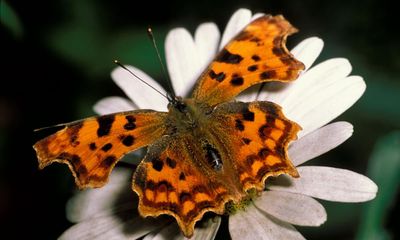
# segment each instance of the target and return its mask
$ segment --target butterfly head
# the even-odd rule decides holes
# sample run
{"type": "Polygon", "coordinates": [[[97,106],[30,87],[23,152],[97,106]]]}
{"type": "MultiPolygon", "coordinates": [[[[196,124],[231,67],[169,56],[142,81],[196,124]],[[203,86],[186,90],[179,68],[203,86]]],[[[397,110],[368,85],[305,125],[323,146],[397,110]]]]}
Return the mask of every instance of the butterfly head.
{"type": "Polygon", "coordinates": [[[167,95],[168,102],[169,100],[168,108],[171,112],[171,108],[173,108],[178,111],[182,113],[186,113],[188,109],[187,108],[187,104],[183,101],[182,97],[179,97],[169,93],[167,95]]]}

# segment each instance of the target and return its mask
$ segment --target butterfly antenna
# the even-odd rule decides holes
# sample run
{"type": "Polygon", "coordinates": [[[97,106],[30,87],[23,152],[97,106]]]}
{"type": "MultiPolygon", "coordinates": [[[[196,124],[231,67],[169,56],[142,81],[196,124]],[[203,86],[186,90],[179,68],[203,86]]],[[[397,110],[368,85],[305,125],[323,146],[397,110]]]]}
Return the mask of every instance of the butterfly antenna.
{"type": "Polygon", "coordinates": [[[161,56],[158,49],[153,32],[151,27],[148,27],[147,30],[148,35],[150,39],[151,40],[157,56],[164,76],[167,80],[169,91],[168,96],[169,94],[169,101],[172,102],[174,101],[176,96],[172,87],[171,82],[171,78],[170,80],[168,73],[167,75],[166,69],[161,58],[161,56]]]}
{"type": "Polygon", "coordinates": [[[266,83],[264,82],[265,83],[261,83],[257,93],[256,95],[256,99],[257,101],[259,97],[264,88],[266,83]]]}
{"type": "Polygon", "coordinates": [[[114,63],[130,73],[132,75],[145,84],[157,92],[164,97],[168,99],[168,101],[170,101],[170,97],[167,95],[158,90],[154,87],[152,86],[148,83],[138,76],[125,66],[118,61],[119,60],[114,60],[114,63]]]}
{"type": "Polygon", "coordinates": [[[33,130],[35,132],[43,131],[44,130],[51,129],[59,127],[63,127],[67,125],[68,124],[56,124],[58,125],[54,125],[45,127],[38,128],[33,130]]]}

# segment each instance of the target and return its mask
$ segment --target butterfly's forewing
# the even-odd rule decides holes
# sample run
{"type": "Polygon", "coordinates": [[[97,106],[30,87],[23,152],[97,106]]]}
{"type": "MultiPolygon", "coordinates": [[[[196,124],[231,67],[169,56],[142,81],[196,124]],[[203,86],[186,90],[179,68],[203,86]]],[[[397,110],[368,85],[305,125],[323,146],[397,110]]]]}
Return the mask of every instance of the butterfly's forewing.
{"type": "Polygon", "coordinates": [[[91,187],[101,187],[107,182],[109,174],[118,160],[127,153],[150,144],[163,135],[165,129],[164,120],[167,113],[163,113],[149,110],[134,111],[112,114],[87,119],[69,124],[62,130],[39,141],[34,145],[39,161],[39,167],[42,168],[54,162],[59,162],[68,164],[75,178],[76,183],[80,188],[91,187]]]}
{"type": "Polygon", "coordinates": [[[270,81],[290,81],[297,78],[304,65],[293,57],[287,50],[285,45],[287,36],[297,31],[294,27],[281,16],[274,16],[266,15],[255,20],[245,27],[232,41],[227,44],[203,73],[194,89],[193,96],[198,102],[205,103],[211,106],[231,100],[242,91],[255,84],[270,81]]]}
{"type": "Polygon", "coordinates": [[[270,176],[276,176],[285,173],[295,177],[299,177],[297,171],[289,159],[287,153],[288,144],[293,140],[297,138],[296,134],[301,129],[300,126],[284,117],[279,106],[271,102],[253,102],[249,103],[237,102],[230,102],[218,106],[212,114],[212,119],[214,123],[211,127],[210,131],[215,133],[230,150],[242,186],[245,191],[252,188],[263,191],[265,179],[270,176]]]}

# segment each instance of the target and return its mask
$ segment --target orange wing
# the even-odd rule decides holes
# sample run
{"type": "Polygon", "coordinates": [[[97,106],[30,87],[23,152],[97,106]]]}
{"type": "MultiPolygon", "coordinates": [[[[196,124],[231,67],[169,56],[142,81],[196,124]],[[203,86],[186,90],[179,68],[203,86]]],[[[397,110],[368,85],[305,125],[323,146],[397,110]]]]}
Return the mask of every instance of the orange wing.
{"type": "Polygon", "coordinates": [[[68,125],[62,130],[37,142],[33,147],[36,150],[39,161],[39,167],[41,169],[54,162],[67,163],[75,178],[76,183],[79,188],[92,187],[102,187],[108,180],[108,176],[118,160],[127,153],[150,144],[160,137],[161,137],[165,130],[164,121],[167,113],[163,113],[149,110],[139,110],[137,111],[125,112],[90,118],[80,121],[74,122],[68,125]]]}
{"type": "Polygon", "coordinates": [[[281,107],[271,102],[253,102],[249,103],[237,102],[223,103],[217,107],[212,118],[217,124],[213,125],[210,131],[214,132],[220,139],[224,139],[225,148],[231,149],[231,153],[242,187],[244,191],[255,188],[260,191],[264,189],[264,183],[266,178],[270,176],[276,176],[285,173],[298,178],[298,172],[288,158],[287,150],[289,143],[297,138],[296,134],[302,127],[289,120],[282,114],[281,107]]]}
{"type": "Polygon", "coordinates": [[[229,43],[225,47],[216,57],[205,72],[201,76],[199,81],[194,89],[193,96],[198,102],[203,102],[213,106],[219,103],[229,101],[245,89],[255,84],[271,81],[290,81],[296,79],[304,66],[301,62],[297,61],[288,51],[285,45],[287,36],[297,31],[281,15],[273,17],[268,15],[259,18],[255,20],[248,25],[229,43]]]}
{"type": "Polygon", "coordinates": [[[238,201],[245,194],[234,192],[231,181],[236,175],[230,175],[231,171],[215,171],[212,164],[207,159],[207,146],[199,140],[203,137],[196,138],[190,134],[185,135],[173,136],[166,136],[150,147],[146,156],[139,166],[138,166],[133,178],[133,189],[139,196],[139,211],[142,216],[158,216],[162,214],[167,214],[174,217],[183,233],[187,237],[191,237],[193,234],[195,222],[201,219],[205,212],[210,211],[220,214],[224,213],[224,206],[227,201],[232,200],[238,201]]]}

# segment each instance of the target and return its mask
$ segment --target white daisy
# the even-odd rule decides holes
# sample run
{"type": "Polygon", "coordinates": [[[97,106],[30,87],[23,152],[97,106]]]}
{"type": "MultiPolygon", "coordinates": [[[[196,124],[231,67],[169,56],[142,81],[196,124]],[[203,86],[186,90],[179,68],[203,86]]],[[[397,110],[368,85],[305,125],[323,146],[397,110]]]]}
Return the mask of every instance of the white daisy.
{"type": "MultiPolygon", "coordinates": [[[[341,144],[352,135],[353,129],[352,124],[345,122],[337,122],[326,125],[346,110],[358,100],[365,90],[365,83],[360,76],[350,76],[351,66],[347,59],[337,58],[328,60],[310,68],[322,50],[324,44],[320,38],[312,37],[301,42],[291,51],[294,56],[305,64],[306,70],[297,80],[290,84],[269,84],[258,97],[255,88],[248,90],[237,98],[241,101],[267,100],[281,105],[286,116],[300,124],[303,130],[298,134],[299,138],[289,146],[289,155],[293,163],[297,166],[326,152],[341,144]]],[[[229,216],[229,231],[232,239],[305,239],[293,226],[318,226],[325,222],[327,218],[324,207],[315,198],[339,202],[361,202],[373,199],[377,192],[377,185],[367,177],[348,170],[329,167],[301,166],[297,168],[301,178],[294,179],[284,175],[267,181],[266,190],[245,209],[229,216]]],[[[184,238],[175,222],[168,218],[144,219],[139,216],[136,209],[137,198],[131,189],[130,185],[132,170],[124,169],[115,169],[108,184],[103,188],[86,190],[77,194],[67,204],[67,218],[76,224],[62,234],[61,239],[135,239],[145,236],[145,239],[177,239],[184,238]]],[[[215,23],[205,23],[198,27],[193,38],[187,30],[182,28],[174,29],[167,35],[165,44],[167,64],[173,87],[178,96],[186,96],[202,71],[220,49],[246,25],[261,14],[252,15],[248,9],[239,9],[231,18],[221,38],[215,23]]],[[[101,115],[116,112],[144,108],[166,111],[167,100],[150,88],[133,79],[131,75],[121,68],[117,68],[112,73],[112,78],[131,100],[119,97],[109,97],[101,100],[94,107],[95,111],[101,115]]],[[[192,239],[214,239],[222,219],[218,216],[197,225],[192,239]]],[[[148,75],[136,68],[129,67],[134,73],[159,90],[165,92],[161,86],[148,75]]]]}

